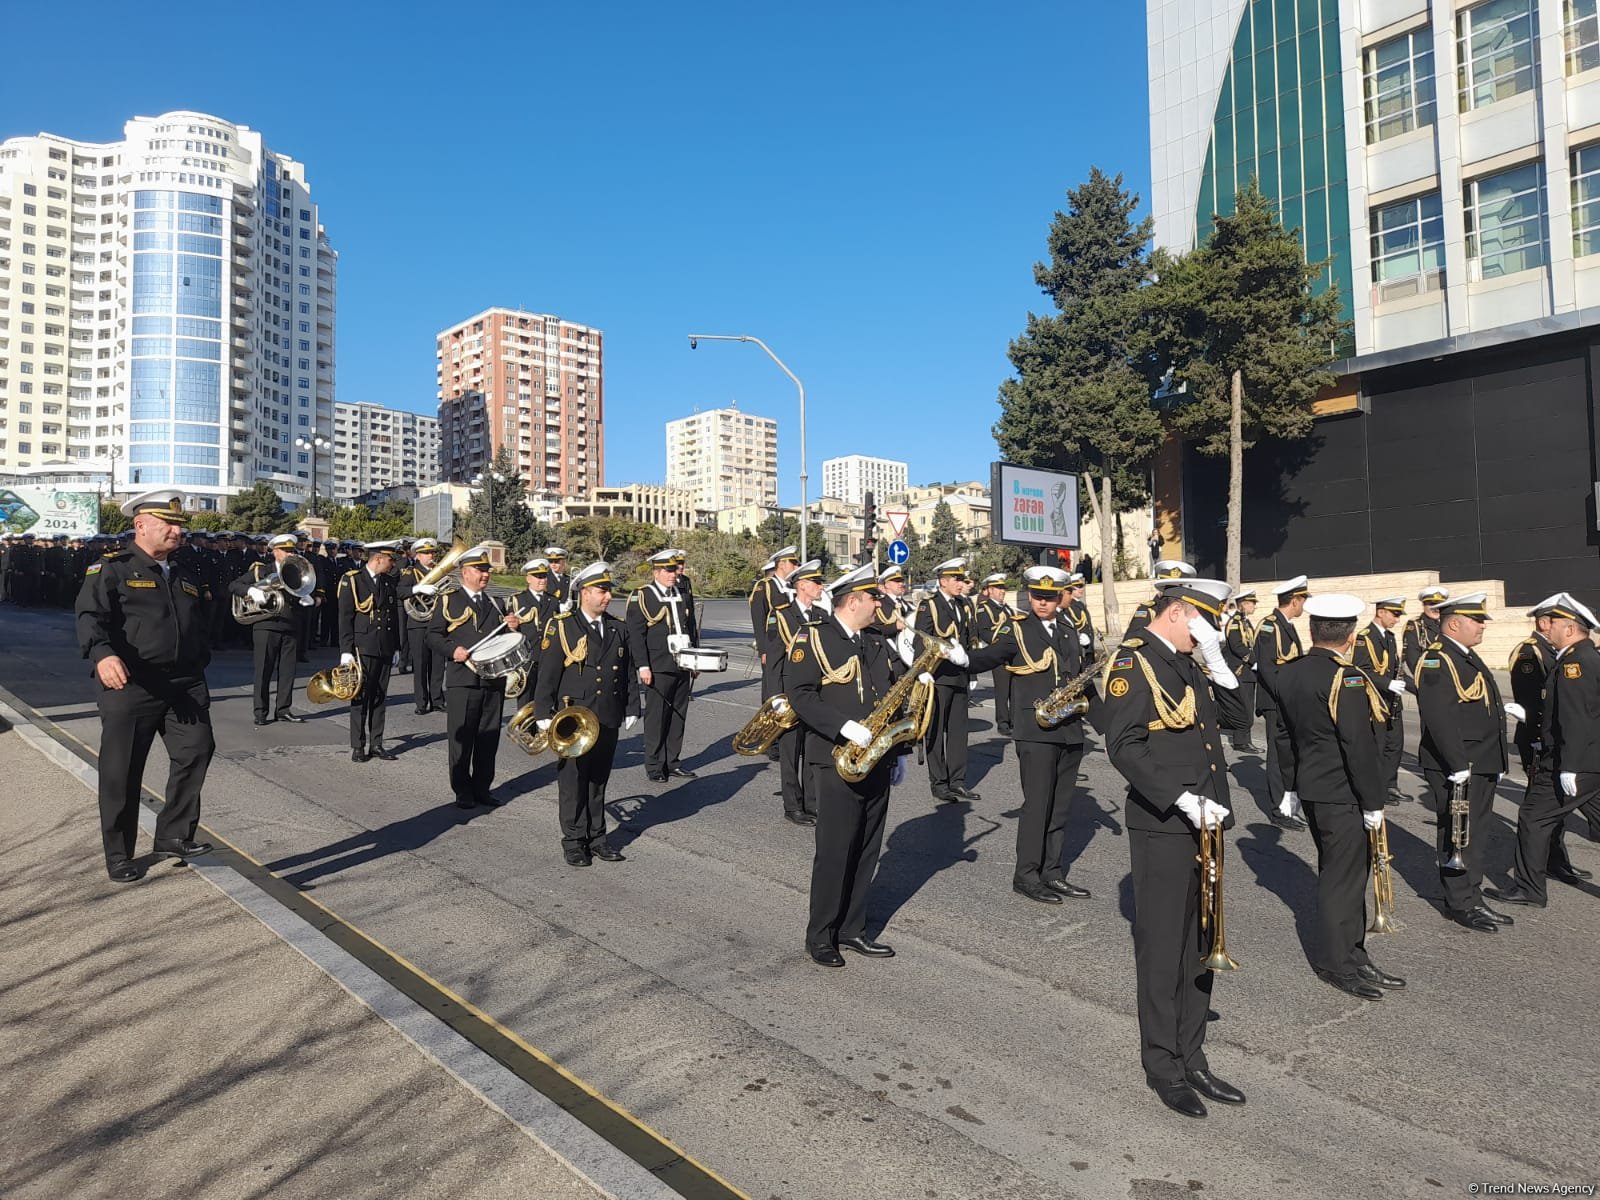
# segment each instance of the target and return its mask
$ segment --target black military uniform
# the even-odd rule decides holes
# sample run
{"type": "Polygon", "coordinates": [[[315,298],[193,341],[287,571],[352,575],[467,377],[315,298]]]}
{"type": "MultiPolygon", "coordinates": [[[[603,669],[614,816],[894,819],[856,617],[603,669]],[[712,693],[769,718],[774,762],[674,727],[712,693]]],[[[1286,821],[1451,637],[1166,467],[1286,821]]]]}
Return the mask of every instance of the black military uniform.
{"type": "MultiPolygon", "coordinates": [[[[992,646],[1002,626],[1007,625],[1017,614],[1008,606],[983,595],[974,600],[975,618],[972,626],[975,643],[980,646],[992,646]]],[[[1012,737],[1011,694],[1011,674],[1002,666],[991,671],[997,733],[1004,737],[1012,737]]],[[[1003,576],[991,577],[998,586],[1009,586],[1003,576]]],[[[991,585],[987,578],[984,583],[984,591],[991,585]]],[[[975,675],[978,668],[970,668],[975,675]]]]}
{"type": "Polygon", "coordinates": [[[388,684],[398,643],[399,629],[395,576],[387,571],[375,576],[368,566],[344,574],[337,589],[341,654],[358,656],[362,672],[362,684],[350,707],[350,741],[353,761],[365,761],[372,756],[387,760],[396,757],[383,745],[388,684]]]}
{"type": "Polygon", "coordinates": [[[1317,928],[1311,962],[1318,975],[1341,989],[1366,999],[1382,998],[1375,979],[1395,980],[1375,968],[1364,946],[1367,921],[1365,898],[1370,860],[1369,841],[1361,813],[1382,811],[1386,803],[1380,750],[1389,719],[1387,699],[1377,680],[1326,647],[1313,646],[1304,656],[1284,665],[1277,678],[1277,702],[1292,750],[1289,779],[1304,808],[1318,855],[1317,928]]]}
{"type": "MultiPolygon", "coordinates": [[[[892,686],[889,662],[893,650],[885,639],[851,632],[831,613],[823,622],[799,631],[786,663],[787,693],[805,734],[804,756],[815,786],[817,821],[806,944],[814,960],[829,966],[844,965],[837,951],[841,945],[868,955],[887,956],[892,951],[866,938],[866,896],[879,858],[889,798],[893,752],[884,756],[860,783],[847,781],[838,773],[832,753],[846,741],[841,730],[848,721],[863,725],[892,686]]],[[[836,580],[831,589],[836,606],[850,592],[875,590],[876,581],[868,564],[836,580]]]]}
{"type": "Polygon", "coordinates": [[[793,602],[793,593],[784,576],[776,574],[776,568],[784,563],[799,565],[798,552],[791,546],[779,550],[771,562],[774,572],[758,579],[750,594],[749,607],[756,652],[762,663],[762,682],[761,697],[764,702],[782,693],[782,644],[777,635],[775,611],[793,602]]]}
{"type": "MultiPolygon", "coordinates": [[[[679,638],[684,646],[698,644],[699,635],[692,604],[676,586],[665,587],[653,581],[632,593],[627,603],[624,619],[634,670],[649,669],[652,682],[643,686],[645,768],[648,779],[662,783],[670,776],[694,777],[680,765],[680,755],[694,675],[678,665],[675,655],[679,638]]],[[[657,556],[651,561],[655,567],[675,569],[670,557],[657,556]]]]}
{"type": "Polygon", "coordinates": [[[572,590],[572,577],[567,568],[566,552],[558,547],[549,547],[545,549],[544,556],[548,561],[550,570],[548,590],[552,596],[557,607],[569,606],[576,603],[572,590]]]}
{"type": "MultiPolygon", "coordinates": [[[[879,591],[877,596],[878,610],[873,621],[862,632],[891,640],[897,637],[903,628],[911,626],[914,616],[913,605],[906,596],[892,596],[882,589],[885,582],[904,578],[902,567],[890,566],[878,576],[879,591]]],[[[905,665],[896,652],[890,654],[891,674],[896,680],[906,671],[905,665]]]]}
{"type": "MultiPolygon", "coordinates": [[[[969,671],[943,658],[933,672],[935,681],[933,710],[925,741],[930,790],[937,801],[976,801],[981,797],[965,787],[968,741],[968,699],[969,671]]],[[[971,609],[963,596],[949,596],[941,589],[918,607],[914,627],[928,634],[968,648],[972,640],[971,609]]],[[[939,568],[941,578],[966,578],[965,560],[951,560],[939,568]]]]}
{"type": "MultiPolygon", "coordinates": [[[[484,678],[466,662],[453,661],[456,648],[470,649],[502,625],[505,610],[486,588],[475,594],[462,585],[439,592],[430,628],[433,652],[444,662],[444,672],[450,784],[457,808],[497,807],[492,791],[505,697],[505,678],[484,678]]],[[[486,555],[469,553],[460,560],[461,566],[489,563],[486,555]]]]}
{"type": "MultiPolygon", "coordinates": [[[[1079,638],[1079,642],[1084,658],[1085,665],[1099,659],[1099,653],[1095,645],[1096,631],[1089,609],[1085,601],[1079,596],[1074,595],[1063,607],[1063,611],[1079,638]]],[[[1073,580],[1081,580],[1082,576],[1074,574],[1073,580]]],[[[1077,588],[1080,584],[1072,584],[1071,588],[1077,588]]]]}
{"type": "MultiPolygon", "coordinates": [[[[1280,716],[1275,691],[1277,674],[1283,665],[1299,657],[1304,650],[1292,620],[1280,606],[1261,622],[1257,630],[1251,662],[1257,685],[1255,700],[1256,712],[1264,718],[1266,746],[1265,770],[1268,793],[1267,810],[1274,823],[1298,829],[1304,828],[1304,823],[1292,814],[1280,814],[1278,806],[1286,792],[1292,791],[1286,767],[1292,762],[1292,749],[1280,716]]],[[[1277,596],[1279,603],[1307,594],[1307,589],[1302,585],[1277,596]]]]}
{"type": "MultiPolygon", "coordinates": [[[[206,633],[212,599],[198,579],[181,566],[160,563],[133,541],[127,547],[90,564],[76,601],[76,627],[82,655],[98,667],[108,658],[119,658],[128,678],[120,689],[97,681],[97,703],[103,725],[98,768],[101,827],[108,874],[119,883],[136,879],[139,871],[131,865],[136,839],[143,770],[152,741],[159,732],[165,742],[170,762],[165,802],[156,819],[155,850],[184,857],[210,848],[193,840],[199,822],[202,785],[215,748],[205,670],[211,654],[206,633]]],[[[127,515],[150,514],[170,524],[186,524],[182,494],[164,491],[132,500],[122,507],[127,515]]]]}
{"type": "Polygon", "coordinates": [[[608,846],[605,808],[606,790],[622,725],[635,711],[638,683],[624,622],[603,610],[596,619],[583,612],[578,598],[585,586],[613,587],[606,564],[596,563],[573,575],[574,604],[570,610],[558,612],[543,631],[535,701],[537,718],[547,721],[569,704],[591,710],[600,726],[595,746],[584,755],[560,759],[557,772],[559,814],[564,856],[569,865],[588,866],[594,856],[610,862],[622,857],[608,846]]]}
{"type": "MultiPolygon", "coordinates": [[[[292,712],[296,670],[295,636],[300,602],[294,595],[285,592],[283,606],[276,614],[250,624],[254,652],[253,667],[253,707],[255,724],[264,725],[273,719],[299,720],[292,712]],[[276,707],[271,709],[273,680],[276,680],[276,707]]],[[[276,561],[254,564],[230,584],[228,591],[235,596],[244,597],[252,587],[258,587],[277,576],[276,561]]],[[[320,588],[312,594],[320,596],[320,588]]]]}
{"type": "MultiPolygon", "coordinates": [[[[1203,1047],[1213,976],[1204,966],[1214,931],[1203,937],[1199,922],[1199,832],[1176,803],[1185,791],[1228,808],[1230,796],[1222,733],[1247,721],[1238,690],[1213,686],[1196,661],[1146,631],[1145,636],[1125,642],[1112,657],[1100,718],[1110,761],[1128,783],[1126,816],[1135,907],[1134,936],[1142,1062],[1148,1083],[1166,1098],[1166,1090],[1212,1080],[1203,1047]]],[[[1189,591],[1187,579],[1172,584],[1179,597],[1211,604],[1220,614],[1220,602],[1189,591]]]]}
{"type": "MultiPolygon", "coordinates": [[[[804,753],[804,731],[797,726],[782,732],[776,743],[779,754],[781,791],[785,818],[795,824],[814,824],[816,819],[816,785],[804,753]]],[[[787,696],[791,683],[789,667],[793,652],[805,633],[823,622],[830,614],[818,603],[806,607],[796,595],[791,603],[775,611],[778,646],[776,653],[780,676],[779,691],[787,696]]],[[[791,576],[791,582],[805,578],[821,579],[820,563],[814,560],[799,567],[791,576]]]]}
{"type": "MultiPolygon", "coordinates": [[[[1419,753],[1433,808],[1439,815],[1437,837],[1441,882],[1450,916],[1467,927],[1491,933],[1498,924],[1510,924],[1510,918],[1486,908],[1482,894],[1483,858],[1496,783],[1508,766],[1502,698],[1492,673],[1477,653],[1442,635],[1439,641],[1426,648],[1417,660],[1417,692],[1422,731],[1419,753]],[[1449,814],[1451,785],[1447,777],[1468,770],[1469,844],[1464,850],[1465,871],[1448,870],[1442,865],[1452,849],[1452,820],[1449,814]]],[[[1468,596],[1448,604],[1442,612],[1486,620],[1481,597],[1468,596]]]]}
{"type": "MultiPolygon", "coordinates": [[[[401,571],[397,585],[397,598],[401,606],[405,642],[408,646],[413,678],[413,695],[415,710],[418,715],[444,710],[446,706],[444,691],[445,660],[436,653],[429,632],[433,617],[422,619],[413,616],[405,602],[414,598],[414,588],[432,569],[414,563],[401,571]]],[[[433,598],[433,609],[437,610],[437,592],[433,598]]],[[[423,597],[415,597],[419,604],[423,597]]]]}
{"type": "MultiPolygon", "coordinates": [[[[1442,636],[1440,617],[1423,613],[1407,622],[1402,634],[1402,658],[1406,672],[1412,679],[1416,678],[1417,663],[1424,649],[1436,644],[1442,636]]],[[[1420,599],[1425,606],[1435,606],[1447,599],[1448,593],[1440,590],[1422,592],[1420,599]]]]}
{"type": "MultiPolygon", "coordinates": [[[[520,630],[528,644],[532,654],[526,686],[519,696],[521,703],[531,702],[535,694],[541,635],[549,620],[553,618],[559,607],[553,595],[548,591],[548,582],[545,589],[536,591],[531,587],[526,587],[512,596],[507,606],[507,611],[514,611],[522,622],[520,630]]],[[[549,566],[541,559],[532,572],[525,570],[524,574],[534,573],[548,581],[549,566]]]]}
{"type": "Polygon", "coordinates": [[[1546,681],[1557,660],[1557,651],[1544,636],[1536,632],[1517,645],[1510,657],[1507,668],[1514,702],[1522,706],[1526,717],[1518,722],[1513,738],[1525,776],[1531,783],[1537,771],[1546,681]]]}
{"type": "Polygon", "coordinates": [[[1239,682],[1239,694],[1246,711],[1252,718],[1249,726],[1232,734],[1232,743],[1235,749],[1243,751],[1256,750],[1252,738],[1255,703],[1256,682],[1251,663],[1252,653],[1257,631],[1249,616],[1237,608],[1226,619],[1223,630],[1225,660],[1239,682]]]}
{"type": "Polygon", "coordinates": [[[1358,632],[1352,654],[1352,662],[1378,680],[1384,691],[1389,716],[1383,731],[1380,752],[1382,770],[1386,793],[1391,803],[1405,799],[1398,789],[1398,775],[1404,748],[1403,693],[1390,685],[1398,682],[1404,685],[1402,657],[1394,633],[1374,621],[1358,632]]]}
{"type": "MultiPolygon", "coordinates": [[[[1017,834],[1017,859],[1012,884],[1018,893],[1046,903],[1059,903],[1061,895],[1087,899],[1089,891],[1066,882],[1067,865],[1063,861],[1066,825],[1085,745],[1083,721],[1077,716],[1046,728],[1035,717],[1035,706],[1085,667],[1084,654],[1075,629],[1063,609],[1047,623],[1032,613],[1006,618],[994,631],[990,647],[971,652],[971,670],[990,668],[1009,677],[1012,699],[1019,717],[1012,728],[1023,799],[1017,834]]],[[[1050,567],[1034,567],[1025,574],[1024,586],[1042,596],[1059,595],[1065,584],[1064,573],[1050,567]]]]}

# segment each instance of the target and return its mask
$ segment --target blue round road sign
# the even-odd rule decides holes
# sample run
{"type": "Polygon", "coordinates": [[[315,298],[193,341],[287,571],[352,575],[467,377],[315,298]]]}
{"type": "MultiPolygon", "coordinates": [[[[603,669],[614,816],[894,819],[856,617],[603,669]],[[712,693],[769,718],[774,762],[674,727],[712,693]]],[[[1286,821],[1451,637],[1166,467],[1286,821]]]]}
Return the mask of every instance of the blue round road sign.
{"type": "Polygon", "coordinates": [[[903,564],[908,560],[910,551],[907,543],[900,540],[892,541],[887,550],[887,555],[890,562],[897,565],[903,564]]]}

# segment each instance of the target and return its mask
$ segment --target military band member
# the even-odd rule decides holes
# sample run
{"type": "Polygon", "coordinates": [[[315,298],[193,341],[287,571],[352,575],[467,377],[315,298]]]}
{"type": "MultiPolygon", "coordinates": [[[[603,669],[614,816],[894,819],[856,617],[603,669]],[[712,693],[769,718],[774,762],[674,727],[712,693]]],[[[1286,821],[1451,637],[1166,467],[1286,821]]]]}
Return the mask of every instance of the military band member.
{"type": "Polygon", "coordinates": [[[1223,581],[1183,578],[1159,582],[1147,629],[1117,649],[1108,669],[1101,719],[1110,761],[1128,783],[1126,815],[1135,909],[1134,934],[1141,1055],[1147,1083],[1167,1107],[1194,1118],[1207,1115],[1200,1094],[1223,1103],[1243,1104],[1244,1093],[1212,1074],[1203,1048],[1213,975],[1203,964],[1210,947],[1199,926],[1199,830],[1230,822],[1228,770],[1221,739],[1224,730],[1237,728],[1247,720],[1235,679],[1221,650],[1220,615],[1231,588],[1223,581]]]}
{"type": "Polygon", "coordinates": [[[550,571],[548,589],[554,598],[558,607],[571,607],[576,598],[571,594],[571,578],[567,567],[568,555],[564,548],[557,546],[550,546],[545,548],[542,555],[548,563],[550,571]]]}
{"type": "Polygon", "coordinates": [[[535,702],[540,729],[547,730],[555,713],[572,704],[593,711],[599,726],[596,743],[586,754],[559,759],[557,771],[559,816],[565,862],[573,866],[588,867],[596,857],[612,863],[624,857],[608,844],[605,808],[606,790],[621,729],[631,730],[637,720],[635,705],[638,687],[624,622],[607,612],[613,586],[608,564],[596,561],[572,576],[573,608],[557,612],[543,632],[535,702]]]}
{"type": "MultiPolygon", "coordinates": [[[[1487,907],[1482,894],[1483,857],[1496,785],[1508,762],[1501,695],[1492,673],[1473,648],[1482,641],[1489,616],[1484,606],[1485,592],[1453,598],[1440,606],[1440,637],[1417,658],[1416,691],[1422,730],[1419,754],[1434,811],[1439,814],[1437,838],[1440,877],[1449,914],[1459,925],[1482,932],[1497,932],[1498,926],[1513,924],[1512,918],[1487,907]],[[1463,783],[1468,788],[1468,845],[1462,849],[1466,870],[1451,870],[1444,865],[1453,848],[1450,789],[1463,783]]],[[[1512,705],[1511,715],[1522,716],[1520,707],[1512,705]]]]}
{"type": "Polygon", "coordinates": [[[503,630],[518,631],[522,619],[514,612],[507,612],[488,591],[493,565],[486,549],[477,546],[459,558],[460,586],[440,593],[430,627],[434,653],[445,661],[445,692],[450,784],[456,808],[466,811],[478,806],[498,807],[501,801],[491,796],[505,697],[505,677],[485,678],[469,665],[471,650],[484,639],[503,630]]]}
{"type": "Polygon", "coordinates": [[[1525,777],[1531,785],[1537,771],[1546,680],[1559,654],[1550,637],[1551,609],[1561,603],[1565,593],[1557,593],[1543,601],[1528,614],[1534,623],[1534,632],[1514,648],[1507,665],[1514,702],[1521,705],[1526,715],[1516,726],[1513,739],[1525,777]]]}
{"type": "MultiPolygon", "coordinates": [[[[934,669],[934,706],[925,741],[930,787],[934,799],[941,802],[977,801],[982,797],[965,786],[968,742],[968,707],[966,702],[970,675],[965,668],[946,658],[934,669]]],[[[915,628],[966,649],[972,642],[972,613],[964,595],[968,578],[968,559],[958,556],[937,566],[938,590],[916,610],[915,628]]]]}
{"type": "Polygon", "coordinates": [[[1086,664],[1100,657],[1095,643],[1096,631],[1086,601],[1086,577],[1083,573],[1071,572],[1068,576],[1068,585],[1061,611],[1075,631],[1084,654],[1086,664]]]}
{"type": "Polygon", "coordinates": [[[414,563],[400,571],[397,587],[397,597],[401,604],[405,641],[408,646],[413,678],[414,711],[419,715],[445,710],[444,681],[444,660],[435,652],[429,636],[431,618],[417,619],[406,606],[406,601],[414,598],[420,602],[437,597],[439,585],[422,582],[437,563],[439,546],[435,539],[423,538],[412,544],[414,563]]]}
{"type": "Polygon", "coordinates": [[[671,549],[651,556],[652,582],[631,594],[624,614],[630,653],[636,669],[644,703],[644,744],[646,776],[653,782],[665,782],[671,777],[694,779],[696,775],[681,765],[680,757],[688,706],[695,673],[678,666],[677,652],[698,643],[699,634],[691,601],[678,589],[678,565],[671,549]]]}
{"type": "Polygon", "coordinates": [[[841,948],[870,957],[892,957],[892,947],[866,937],[866,898],[880,853],[892,776],[903,772],[897,753],[886,754],[860,783],[847,782],[837,771],[833,750],[848,743],[865,749],[873,739],[865,723],[892,685],[888,659],[895,653],[886,639],[861,633],[877,617],[877,580],[869,563],[836,579],[831,585],[832,613],[824,622],[799,631],[786,664],[787,692],[805,735],[805,760],[816,786],[817,826],[805,947],[814,962],[827,967],[844,967],[841,948]]]}
{"type": "Polygon", "coordinates": [[[1257,685],[1255,703],[1257,713],[1264,718],[1266,746],[1265,769],[1268,792],[1268,819],[1281,828],[1297,831],[1307,829],[1286,768],[1292,761],[1292,748],[1280,717],[1275,688],[1278,670],[1285,664],[1301,656],[1303,648],[1293,621],[1301,615],[1309,594],[1308,579],[1302,575],[1273,586],[1276,608],[1260,624],[1257,630],[1251,663],[1257,685]]]}
{"type": "Polygon", "coordinates": [[[975,672],[987,668],[1010,675],[1012,698],[1018,718],[1012,727],[1023,799],[1017,834],[1017,859],[1013,877],[1013,891],[1039,903],[1060,904],[1063,897],[1090,898],[1089,890],[1066,881],[1067,865],[1063,859],[1068,812],[1076,789],[1085,740],[1083,721],[1077,716],[1043,728],[1035,715],[1035,706],[1084,668],[1086,652],[1060,603],[1070,585],[1068,573],[1052,566],[1034,566],[1022,574],[1030,613],[1004,618],[994,631],[990,647],[970,652],[969,668],[975,672]]]}
{"type": "Polygon", "coordinates": [[[169,560],[189,519],[182,492],[162,489],[129,500],[120,510],[134,521],[131,541],[88,566],[76,603],[76,630],[82,655],[93,663],[102,728],[98,776],[99,808],[107,873],[113,882],[133,882],[142,874],[134,860],[143,770],[153,738],[161,734],[170,760],[164,805],[156,817],[155,853],[187,858],[210,851],[210,844],[193,841],[200,817],[201,793],[214,746],[205,669],[210,658],[208,610],[212,600],[199,580],[169,560]]]}
{"type": "Polygon", "coordinates": [[[364,762],[374,757],[391,762],[397,756],[383,744],[388,682],[398,655],[399,619],[395,578],[390,569],[397,546],[393,541],[367,542],[368,559],[362,567],[345,573],[338,586],[341,665],[348,666],[361,663],[361,686],[350,706],[351,761],[364,762]]]}
{"type": "Polygon", "coordinates": [[[1254,752],[1258,750],[1252,741],[1255,707],[1256,682],[1251,664],[1252,651],[1257,632],[1253,617],[1257,604],[1256,592],[1252,589],[1241,590],[1235,597],[1232,607],[1224,622],[1225,659],[1239,681],[1239,694],[1247,712],[1252,718],[1248,727],[1232,733],[1232,744],[1237,751],[1254,752]]]}
{"type": "MultiPolygon", "coordinates": [[[[878,612],[874,620],[866,628],[865,632],[894,639],[912,622],[915,607],[906,595],[907,587],[903,567],[891,564],[878,575],[878,612]]],[[[891,659],[892,674],[897,678],[904,673],[905,668],[897,653],[891,659]]]]}
{"type": "Polygon", "coordinates": [[[762,667],[762,697],[763,702],[781,693],[782,647],[776,631],[776,611],[794,600],[788,580],[800,562],[797,548],[791,545],[782,548],[772,556],[765,568],[767,572],[755,585],[749,597],[749,607],[755,644],[762,667]]]}
{"type": "MultiPolygon", "coordinates": [[[[681,548],[668,548],[666,552],[671,556],[672,564],[677,568],[677,588],[686,599],[686,603],[692,606],[694,601],[694,587],[692,579],[686,569],[687,552],[681,548]]],[[[697,623],[699,618],[697,613],[696,617],[697,623]]]]}
{"type": "MultiPolygon", "coordinates": [[[[824,621],[829,615],[821,603],[824,583],[820,560],[810,560],[797,567],[788,579],[793,598],[791,603],[774,611],[779,646],[776,652],[780,671],[779,691],[787,696],[790,682],[788,667],[802,634],[824,621]]],[[[797,726],[782,733],[776,743],[779,754],[781,789],[785,819],[793,824],[810,826],[816,823],[815,787],[804,754],[804,732],[797,726]]]]}
{"type": "MultiPolygon", "coordinates": [[[[1195,566],[1180,560],[1158,560],[1153,565],[1153,579],[1158,581],[1180,578],[1195,578],[1197,573],[1195,566]]],[[[1152,599],[1142,602],[1136,606],[1132,617],[1125,631],[1123,640],[1138,636],[1152,613],[1155,601],[1161,594],[1158,586],[1152,599]]]]}
{"type": "Polygon", "coordinates": [[[560,608],[549,588],[549,563],[542,557],[536,557],[525,563],[523,569],[526,586],[512,597],[507,607],[509,611],[515,611],[520,619],[520,631],[534,653],[525,687],[519,698],[524,703],[531,701],[535,693],[540,642],[544,628],[560,608]]]}
{"type": "MultiPolygon", "coordinates": [[[[255,725],[263,726],[275,719],[298,724],[304,719],[292,712],[296,669],[297,608],[315,605],[313,594],[298,599],[285,591],[283,604],[277,613],[249,624],[254,651],[253,666],[253,704],[255,725]],[[277,691],[275,711],[272,705],[272,687],[275,679],[277,691]]],[[[268,542],[272,557],[269,561],[253,563],[228,586],[232,595],[249,598],[255,605],[264,606],[268,603],[269,582],[277,577],[279,565],[297,551],[294,536],[280,533],[268,542]]]]}
{"type": "Polygon", "coordinates": [[[1405,981],[1376,967],[1365,949],[1367,918],[1365,899],[1370,861],[1369,832],[1382,829],[1386,799],[1381,748],[1388,724],[1387,683],[1350,662],[1347,656],[1363,604],[1357,597],[1335,593],[1309,598],[1304,609],[1310,620],[1311,650],[1281,667],[1276,681],[1279,712],[1292,746],[1291,784],[1304,808],[1318,856],[1317,918],[1311,965],[1319,978],[1349,994],[1368,1001],[1382,1000],[1384,989],[1404,988],[1405,981]]]}
{"type": "Polygon", "coordinates": [[[1404,612],[1404,597],[1392,596],[1375,601],[1374,619],[1357,635],[1351,657],[1354,664],[1378,679],[1385,693],[1389,716],[1384,729],[1380,754],[1388,804],[1399,804],[1407,798],[1398,788],[1398,776],[1404,745],[1403,698],[1409,687],[1403,672],[1402,656],[1393,631],[1404,612]]]}
{"type": "Polygon", "coordinates": [[[1439,641],[1441,634],[1441,605],[1448,601],[1450,593],[1445,587],[1433,586],[1422,590],[1418,596],[1422,609],[1421,614],[1407,622],[1402,634],[1402,658],[1406,673],[1409,678],[1415,679],[1416,665],[1424,649],[1439,641]]]}
{"type": "MultiPolygon", "coordinates": [[[[1007,601],[1007,594],[1012,585],[1005,572],[995,572],[984,578],[975,601],[974,637],[976,644],[984,646],[992,645],[999,629],[1018,615],[1007,601]]],[[[1004,667],[997,667],[991,672],[997,731],[1003,737],[1012,737],[1011,706],[1011,676],[1004,667]]]]}
{"type": "Polygon", "coordinates": [[[1555,658],[1541,697],[1537,768],[1531,775],[1519,812],[1512,886],[1503,889],[1485,888],[1485,894],[1502,902],[1544,908],[1548,902],[1546,880],[1550,876],[1570,883],[1589,878],[1590,872],[1573,869],[1559,840],[1568,813],[1583,811],[1592,829],[1600,826],[1600,654],[1591,637],[1600,624],[1592,610],[1563,592],[1540,605],[1555,658]]]}

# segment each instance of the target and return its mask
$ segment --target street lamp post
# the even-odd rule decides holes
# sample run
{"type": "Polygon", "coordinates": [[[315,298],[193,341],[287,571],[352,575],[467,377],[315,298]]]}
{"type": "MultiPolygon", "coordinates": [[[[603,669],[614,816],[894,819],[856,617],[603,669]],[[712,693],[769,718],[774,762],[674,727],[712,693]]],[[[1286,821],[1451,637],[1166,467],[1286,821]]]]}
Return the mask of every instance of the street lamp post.
{"type": "Polygon", "coordinates": [[[317,468],[319,451],[332,443],[317,433],[310,437],[298,436],[294,443],[300,450],[310,450],[311,480],[311,492],[310,511],[313,516],[317,515],[317,468]]]}
{"type": "Polygon", "coordinates": [[[691,349],[695,349],[699,340],[717,340],[753,343],[762,349],[797,386],[799,397],[800,467],[799,477],[801,490],[800,511],[800,556],[802,561],[807,561],[807,523],[808,511],[805,389],[798,377],[788,367],[761,339],[748,335],[720,335],[690,334],[689,339],[691,349]]]}

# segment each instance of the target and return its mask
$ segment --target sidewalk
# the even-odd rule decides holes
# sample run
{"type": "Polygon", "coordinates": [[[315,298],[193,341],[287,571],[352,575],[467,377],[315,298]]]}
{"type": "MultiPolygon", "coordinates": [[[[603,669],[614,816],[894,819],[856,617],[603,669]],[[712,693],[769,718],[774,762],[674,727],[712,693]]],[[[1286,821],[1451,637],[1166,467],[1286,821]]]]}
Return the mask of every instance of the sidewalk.
{"type": "Polygon", "coordinates": [[[0,1194],[9,1198],[192,1197],[197,1199],[258,1197],[594,1198],[600,1193],[194,871],[167,860],[134,885],[112,885],[104,874],[94,799],[81,783],[0,722],[0,1028],[0,1194]]]}

